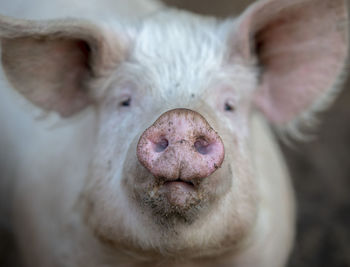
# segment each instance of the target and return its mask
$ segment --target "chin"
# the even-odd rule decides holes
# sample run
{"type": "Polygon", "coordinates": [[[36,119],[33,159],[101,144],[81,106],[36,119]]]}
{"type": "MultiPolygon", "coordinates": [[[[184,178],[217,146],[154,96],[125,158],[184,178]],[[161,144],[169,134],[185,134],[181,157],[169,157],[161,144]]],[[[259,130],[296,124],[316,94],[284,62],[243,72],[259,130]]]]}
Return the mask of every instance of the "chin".
{"type": "Polygon", "coordinates": [[[164,229],[170,231],[178,228],[189,227],[194,224],[199,220],[204,220],[212,210],[217,209],[217,205],[219,205],[220,199],[224,198],[231,188],[233,179],[231,168],[228,164],[224,163],[216,172],[207,177],[199,179],[195,177],[189,180],[184,180],[179,178],[170,180],[162,177],[156,177],[151,174],[142,166],[138,164],[134,169],[139,174],[135,177],[127,177],[126,181],[127,190],[131,192],[131,201],[141,213],[148,217],[151,222],[164,229]]]}

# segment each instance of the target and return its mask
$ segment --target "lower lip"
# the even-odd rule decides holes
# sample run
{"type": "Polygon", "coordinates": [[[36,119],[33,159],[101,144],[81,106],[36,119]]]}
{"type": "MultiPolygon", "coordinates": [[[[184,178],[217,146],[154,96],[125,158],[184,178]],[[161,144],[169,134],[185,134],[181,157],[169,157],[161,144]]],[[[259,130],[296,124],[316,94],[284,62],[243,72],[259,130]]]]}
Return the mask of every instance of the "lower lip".
{"type": "Polygon", "coordinates": [[[189,199],[193,198],[195,191],[195,189],[194,185],[181,181],[169,181],[164,184],[163,190],[166,195],[168,200],[172,205],[182,206],[186,206],[186,204],[189,200],[189,199]]]}
{"type": "Polygon", "coordinates": [[[191,189],[191,188],[194,189],[194,185],[191,183],[183,181],[177,180],[175,181],[167,181],[163,184],[166,186],[176,186],[183,187],[191,189]]]}

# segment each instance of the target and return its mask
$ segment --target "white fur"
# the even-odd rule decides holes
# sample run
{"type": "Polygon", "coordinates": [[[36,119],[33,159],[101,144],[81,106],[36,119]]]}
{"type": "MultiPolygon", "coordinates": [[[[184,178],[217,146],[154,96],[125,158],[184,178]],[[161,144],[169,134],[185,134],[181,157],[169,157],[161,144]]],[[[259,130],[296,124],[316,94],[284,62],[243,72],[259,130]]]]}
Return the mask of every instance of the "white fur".
{"type": "Polygon", "coordinates": [[[162,11],[162,5],[149,1],[96,1],[90,1],[85,10],[81,11],[83,1],[46,1],[34,0],[30,4],[23,2],[0,4],[1,13],[29,18],[42,18],[68,16],[79,16],[95,20],[118,35],[124,29],[125,38],[130,40],[129,55],[126,61],[117,68],[111,77],[103,77],[92,85],[101,102],[68,119],[62,119],[54,113],[38,120],[35,115],[42,110],[29,103],[21,96],[11,90],[4,77],[1,78],[0,117],[1,132],[0,139],[0,151],[10,151],[5,156],[15,160],[10,164],[3,167],[2,176],[13,172],[16,179],[14,213],[16,234],[26,266],[48,267],[53,266],[134,266],[143,261],[152,265],[204,266],[231,265],[242,267],[284,267],[292,244],[294,232],[294,199],[287,170],[265,119],[251,109],[250,100],[257,85],[257,69],[237,63],[228,65],[226,44],[229,27],[235,27],[235,20],[230,20],[223,24],[214,19],[202,18],[180,11],[162,11]],[[177,107],[182,107],[200,110],[231,148],[236,144],[235,151],[227,151],[227,160],[238,159],[231,164],[248,179],[239,179],[223,198],[215,212],[211,212],[205,220],[197,222],[190,228],[181,228],[176,240],[169,240],[159,232],[159,228],[131,202],[128,194],[121,185],[123,168],[130,163],[126,160],[139,136],[162,112],[177,107]],[[186,262],[168,261],[164,258],[126,248],[116,251],[102,246],[91,231],[96,225],[113,237],[127,240],[128,245],[135,244],[144,249],[156,248],[161,256],[171,255],[171,249],[191,247],[197,249],[193,257],[208,256],[207,262],[190,259],[186,262]],[[222,255],[217,246],[234,226],[243,222],[250,226],[248,233],[237,247],[227,247],[228,254],[222,255]],[[82,218],[80,202],[90,192],[98,208],[91,218],[82,218]],[[133,112],[124,112],[117,104],[126,95],[132,95],[135,106],[133,112]],[[237,112],[227,116],[222,109],[225,98],[236,102],[237,112]],[[121,22],[113,17],[130,19],[144,16],[143,21],[121,22]],[[109,159],[115,159],[108,173],[104,168],[109,159]],[[243,188],[245,192],[235,192],[243,188]]]}

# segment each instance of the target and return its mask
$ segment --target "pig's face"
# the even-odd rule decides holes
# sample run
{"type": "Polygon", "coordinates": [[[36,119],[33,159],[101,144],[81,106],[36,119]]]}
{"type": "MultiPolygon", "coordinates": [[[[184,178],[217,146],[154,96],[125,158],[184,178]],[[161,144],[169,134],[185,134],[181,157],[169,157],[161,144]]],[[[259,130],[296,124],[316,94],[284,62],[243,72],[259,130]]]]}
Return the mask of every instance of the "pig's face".
{"type": "MultiPolygon", "coordinates": [[[[98,25],[84,21],[27,22],[0,17],[0,33],[2,44],[2,61],[5,72],[12,85],[38,107],[57,112],[64,117],[72,116],[90,104],[97,111],[96,142],[84,188],[80,189],[81,218],[98,240],[131,253],[153,252],[174,255],[204,256],[242,245],[255,225],[257,214],[262,212],[259,203],[266,174],[260,174],[259,187],[256,180],[254,160],[265,156],[251,154],[250,139],[253,134],[250,129],[251,110],[258,110],[272,123],[281,129],[295,130],[296,122],[309,122],[314,112],[320,110],[329,102],[344,67],[348,47],[347,10],[345,0],[264,0],[256,3],[237,19],[220,22],[176,11],[153,14],[139,25],[120,27],[116,24],[98,25]]],[[[264,209],[274,209],[267,205],[264,209]]]]}
{"type": "Polygon", "coordinates": [[[256,86],[255,68],[239,65],[227,66],[225,59],[224,40],[216,36],[225,29],[213,20],[194,21],[190,28],[176,19],[163,25],[156,21],[145,25],[134,39],[129,59],[120,66],[109,85],[98,108],[99,120],[99,131],[96,151],[90,171],[89,184],[86,195],[89,202],[87,216],[90,225],[100,237],[118,243],[130,236],[146,247],[156,246],[163,249],[183,250],[190,239],[195,247],[202,246],[203,242],[210,243],[214,236],[222,240],[235,240],[251,227],[256,215],[256,195],[249,152],[249,117],[251,96],[256,86]],[[148,38],[151,31],[155,38],[148,38]],[[229,218],[223,222],[222,217],[229,218]]]}

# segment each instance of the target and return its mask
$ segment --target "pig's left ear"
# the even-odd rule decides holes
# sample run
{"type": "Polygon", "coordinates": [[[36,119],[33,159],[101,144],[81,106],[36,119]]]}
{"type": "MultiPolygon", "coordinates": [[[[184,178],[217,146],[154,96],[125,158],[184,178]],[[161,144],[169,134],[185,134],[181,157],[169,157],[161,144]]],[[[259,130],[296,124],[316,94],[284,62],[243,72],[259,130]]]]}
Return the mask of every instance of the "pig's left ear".
{"type": "Polygon", "coordinates": [[[282,127],[301,118],[308,118],[311,113],[323,109],[335,93],[337,85],[343,72],[348,52],[348,17],[346,0],[264,0],[252,5],[238,20],[238,25],[233,38],[231,40],[231,48],[233,43],[233,55],[238,55],[247,62],[255,59],[259,65],[260,75],[259,87],[255,98],[255,102],[257,106],[273,124],[282,127]]]}
{"type": "Polygon", "coordinates": [[[81,110],[93,101],[90,92],[90,82],[108,73],[123,57],[123,49],[120,41],[116,39],[112,33],[107,34],[105,29],[87,21],[70,19],[39,22],[13,19],[8,17],[0,16],[0,34],[2,49],[2,62],[4,71],[8,79],[15,89],[36,105],[41,108],[58,112],[63,117],[69,116],[81,110]]]}

